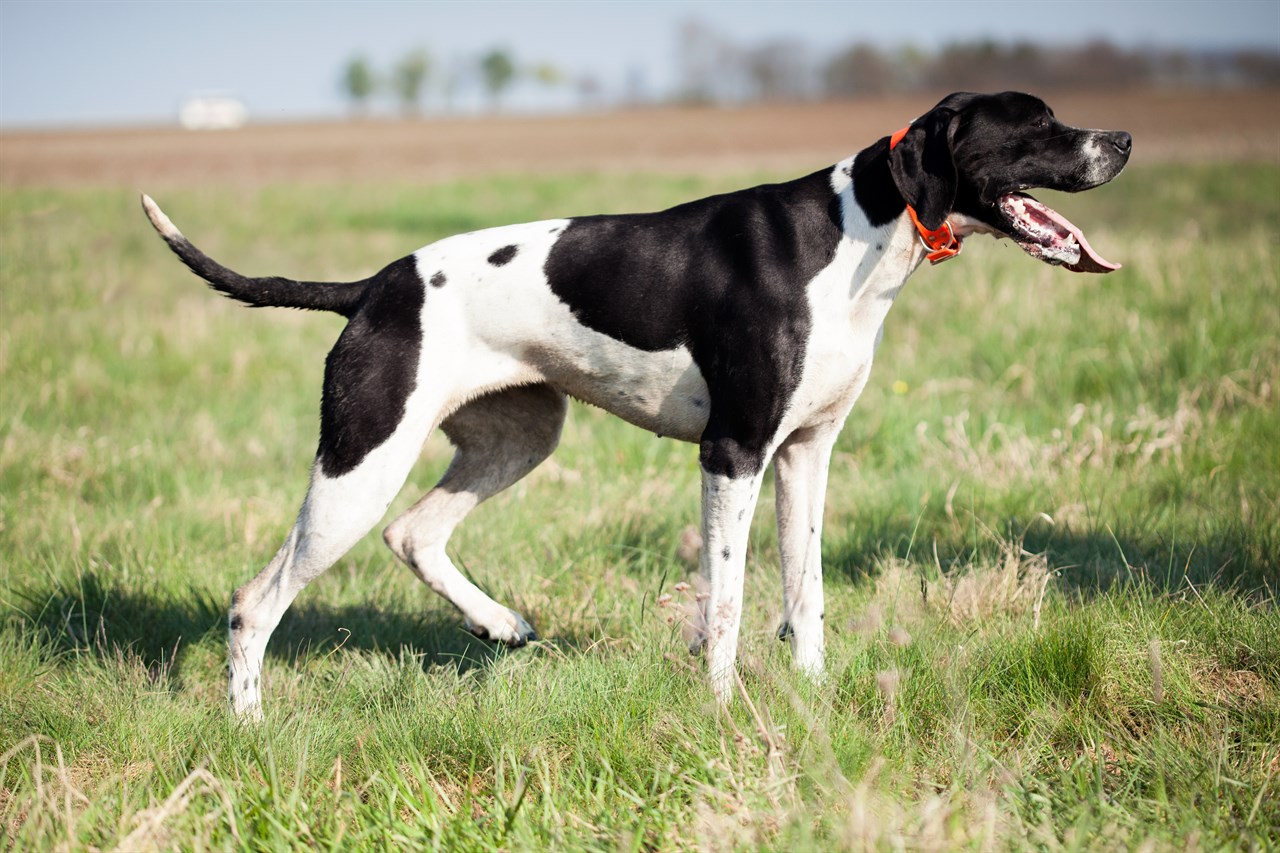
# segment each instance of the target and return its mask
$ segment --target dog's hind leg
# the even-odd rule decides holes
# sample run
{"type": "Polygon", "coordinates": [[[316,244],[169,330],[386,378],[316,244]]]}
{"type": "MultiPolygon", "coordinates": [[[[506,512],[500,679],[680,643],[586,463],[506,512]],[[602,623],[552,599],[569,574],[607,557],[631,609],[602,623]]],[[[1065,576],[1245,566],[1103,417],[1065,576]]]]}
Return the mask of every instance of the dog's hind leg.
{"type": "Polygon", "coordinates": [[[292,530],[271,562],[254,578],[235,592],[229,617],[230,699],[233,712],[240,717],[260,718],[260,681],[264,654],[270,636],[299,591],[337,561],[380,520],[414,464],[432,424],[431,414],[421,418],[406,417],[388,440],[367,453],[355,467],[335,476],[326,473],[322,460],[316,461],[307,495],[292,530]]]}
{"type": "Polygon", "coordinates": [[[472,401],[443,421],[442,428],[458,451],[439,483],[416,504],[385,529],[384,538],[390,548],[434,591],[458,608],[464,616],[466,627],[478,636],[516,647],[536,638],[531,626],[516,612],[496,602],[463,575],[448,558],[445,546],[454,529],[476,505],[521,479],[553,452],[558,442],[567,407],[566,396],[546,385],[531,385],[497,391],[472,401]]]}
{"type": "Polygon", "coordinates": [[[295,597],[309,582],[329,568],[380,520],[417,459],[424,441],[449,401],[450,390],[417,376],[421,283],[411,271],[395,266],[348,325],[326,360],[319,449],[307,495],[291,532],[274,558],[257,576],[235,592],[229,618],[230,698],[233,711],[239,716],[260,717],[260,678],[267,641],[295,597]]]}
{"type": "Polygon", "coordinates": [[[321,463],[316,463],[308,492],[292,530],[271,562],[259,574],[235,592],[229,616],[229,693],[233,712],[240,717],[260,718],[260,681],[264,654],[270,636],[299,591],[337,561],[380,520],[414,464],[431,423],[404,423],[386,443],[370,452],[357,467],[334,478],[325,474],[321,463]]]}

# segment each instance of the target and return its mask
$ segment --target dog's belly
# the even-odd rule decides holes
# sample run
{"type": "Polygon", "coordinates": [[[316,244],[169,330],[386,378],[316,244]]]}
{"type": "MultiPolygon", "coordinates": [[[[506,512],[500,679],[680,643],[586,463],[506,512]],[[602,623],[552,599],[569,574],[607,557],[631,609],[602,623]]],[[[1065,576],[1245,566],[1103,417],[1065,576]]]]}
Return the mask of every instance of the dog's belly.
{"type": "Polygon", "coordinates": [[[685,348],[651,352],[638,350],[594,332],[584,331],[579,327],[566,345],[550,346],[544,343],[532,348],[528,353],[529,360],[554,387],[582,401],[606,410],[631,423],[659,435],[697,443],[706,425],[709,411],[709,393],[703,376],[685,348]]]}

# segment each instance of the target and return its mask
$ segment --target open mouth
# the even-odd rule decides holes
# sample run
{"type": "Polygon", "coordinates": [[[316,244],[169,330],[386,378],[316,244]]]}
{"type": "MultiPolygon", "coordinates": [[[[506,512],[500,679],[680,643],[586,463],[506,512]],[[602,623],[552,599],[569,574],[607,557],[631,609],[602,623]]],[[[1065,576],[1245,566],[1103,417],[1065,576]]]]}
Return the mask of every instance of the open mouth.
{"type": "Polygon", "coordinates": [[[1059,265],[1076,272],[1106,273],[1119,269],[1122,265],[1105,260],[1091,246],[1081,230],[1063,216],[1025,193],[1015,192],[1003,195],[997,201],[997,206],[1005,219],[1009,236],[1027,253],[1049,264],[1059,265]]]}

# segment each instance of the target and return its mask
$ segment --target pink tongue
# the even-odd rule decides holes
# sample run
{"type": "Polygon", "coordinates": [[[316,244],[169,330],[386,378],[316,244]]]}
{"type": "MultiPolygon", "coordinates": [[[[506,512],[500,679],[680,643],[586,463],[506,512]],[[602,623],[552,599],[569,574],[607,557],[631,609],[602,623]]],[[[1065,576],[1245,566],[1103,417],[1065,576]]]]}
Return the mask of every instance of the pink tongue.
{"type": "Polygon", "coordinates": [[[1081,258],[1075,265],[1066,265],[1067,269],[1078,272],[1107,273],[1121,268],[1120,264],[1105,260],[1094,250],[1081,230],[1060,214],[1032,198],[1024,196],[1022,200],[1029,208],[1033,208],[1043,216],[1074,236],[1081,249],[1081,258]]]}

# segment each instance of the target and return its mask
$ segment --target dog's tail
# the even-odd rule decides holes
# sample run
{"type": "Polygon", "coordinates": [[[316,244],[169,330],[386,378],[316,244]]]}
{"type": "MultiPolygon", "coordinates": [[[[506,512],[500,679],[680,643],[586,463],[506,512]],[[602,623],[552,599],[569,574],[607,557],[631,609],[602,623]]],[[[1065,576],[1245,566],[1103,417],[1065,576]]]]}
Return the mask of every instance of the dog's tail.
{"type": "Polygon", "coordinates": [[[302,282],[278,277],[249,278],[233,271],[210,258],[188,240],[149,196],[143,194],[141,198],[143,208],[154,227],[184,264],[219,292],[254,307],[283,307],[329,311],[350,317],[370,284],[370,280],[345,283],[302,282]]]}

